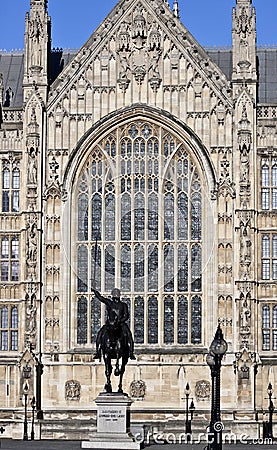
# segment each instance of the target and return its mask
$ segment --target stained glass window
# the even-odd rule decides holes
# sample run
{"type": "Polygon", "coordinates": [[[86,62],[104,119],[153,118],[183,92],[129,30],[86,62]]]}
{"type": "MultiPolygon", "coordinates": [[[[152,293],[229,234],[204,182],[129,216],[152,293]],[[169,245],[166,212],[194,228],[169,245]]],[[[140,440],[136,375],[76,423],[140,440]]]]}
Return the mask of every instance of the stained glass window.
{"type": "Polygon", "coordinates": [[[144,301],[143,297],[139,297],[141,296],[135,298],[134,307],[134,339],[135,343],[141,344],[144,343],[144,301]]]}
{"type": "Polygon", "coordinates": [[[155,296],[151,296],[148,301],[148,343],[151,344],[157,344],[158,342],[158,322],[157,318],[158,316],[158,302],[156,297],[155,296]]]}
{"type": "Polygon", "coordinates": [[[166,296],[164,302],[164,343],[167,344],[173,344],[174,342],[174,301],[173,297],[169,296],[166,296]]]}
{"type": "Polygon", "coordinates": [[[188,302],[186,297],[182,296],[181,295],[178,299],[178,343],[181,344],[187,344],[188,342],[188,302]]]}
{"type": "Polygon", "coordinates": [[[196,296],[192,298],[191,307],[191,341],[193,344],[197,344],[201,342],[201,334],[202,312],[202,302],[200,296],[196,296]]]}
{"type": "Polygon", "coordinates": [[[96,299],[94,297],[91,301],[91,342],[94,343],[96,342],[96,337],[101,325],[101,306],[100,302],[96,299]]]}
{"type": "Polygon", "coordinates": [[[114,288],[115,284],[115,249],[113,245],[108,245],[105,250],[105,290],[109,292],[114,288]]]}
{"type": "Polygon", "coordinates": [[[132,310],[130,323],[136,344],[200,344],[202,337],[202,215],[203,202],[201,180],[193,157],[178,138],[161,127],[147,121],[142,120],[124,125],[115,132],[101,138],[91,150],[77,181],[78,190],[76,200],[78,225],[76,235],[76,256],[78,328],[77,343],[95,342],[96,327],[106,319],[93,299],[92,287],[96,287],[105,296],[110,296],[113,287],[119,287],[132,310]],[[98,249],[95,253],[95,241],[98,249]]]}
{"type": "Polygon", "coordinates": [[[101,253],[101,248],[98,244],[94,243],[92,246],[91,251],[91,289],[96,288],[97,290],[101,289],[101,266],[102,262],[101,253]]]}
{"type": "Polygon", "coordinates": [[[87,292],[88,286],[88,271],[87,273],[88,265],[88,250],[86,246],[85,245],[81,245],[78,249],[78,286],[77,288],[78,292],[87,292]]]}
{"type": "Polygon", "coordinates": [[[87,333],[88,329],[87,320],[87,301],[86,297],[83,296],[78,299],[77,320],[77,343],[80,344],[86,344],[87,342],[87,333]]]}
{"type": "Polygon", "coordinates": [[[153,244],[149,246],[148,251],[148,288],[149,292],[158,291],[158,246],[153,244]]]}
{"type": "MultiPolygon", "coordinates": [[[[164,248],[164,291],[167,292],[173,292],[174,290],[174,275],[175,277],[174,270],[174,249],[173,245],[167,244],[164,248]]],[[[178,285],[179,283],[179,277],[178,279],[178,285]]],[[[181,290],[183,289],[178,289],[181,290]]]]}
{"type": "Polygon", "coordinates": [[[88,199],[87,195],[83,194],[81,194],[80,196],[79,194],[78,205],[78,240],[81,241],[87,241],[88,239],[88,199]]]}
{"type": "Polygon", "coordinates": [[[121,253],[121,260],[120,258],[121,264],[121,288],[123,292],[127,292],[131,291],[131,246],[126,244],[122,246],[121,253]]]}
{"type": "Polygon", "coordinates": [[[183,292],[188,291],[188,254],[187,247],[184,243],[178,247],[178,291],[183,292]]]}

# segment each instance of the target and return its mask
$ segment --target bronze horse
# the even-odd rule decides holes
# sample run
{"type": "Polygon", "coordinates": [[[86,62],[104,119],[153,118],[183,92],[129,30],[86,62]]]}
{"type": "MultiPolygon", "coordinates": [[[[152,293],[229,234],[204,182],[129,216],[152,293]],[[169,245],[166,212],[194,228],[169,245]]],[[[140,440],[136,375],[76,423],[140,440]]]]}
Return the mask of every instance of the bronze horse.
{"type": "Polygon", "coordinates": [[[112,360],[116,359],[114,374],[115,376],[119,376],[118,392],[123,394],[122,383],[123,377],[129,356],[129,346],[126,337],[123,332],[121,324],[118,321],[117,315],[112,311],[110,313],[100,340],[100,350],[104,359],[106,380],[105,389],[107,393],[112,393],[111,376],[113,368],[112,365],[112,360]],[[121,366],[120,363],[120,358],[121,360],[121,366]]]}

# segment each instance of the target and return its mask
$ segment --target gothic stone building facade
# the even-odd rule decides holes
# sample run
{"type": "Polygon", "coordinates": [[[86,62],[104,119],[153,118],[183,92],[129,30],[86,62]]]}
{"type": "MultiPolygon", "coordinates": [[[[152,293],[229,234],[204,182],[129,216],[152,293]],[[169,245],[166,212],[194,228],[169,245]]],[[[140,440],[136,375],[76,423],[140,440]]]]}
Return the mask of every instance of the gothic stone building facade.
{"type": "Polygon", "coordinates": [[[95,396],[104,389],[104,368],[93,356],[96,334],[106,314],[91,292],[94,281],[101,293],[108,296],[114,286],[121,288],[123,301],[128,303],[137,359],[128,364],[123,388],[133,398],[132,423],[145,424],[151,429],[182,431],[184,426],[184,389],[189,381],[196,409],[195,430],[203,431],[209,420],[211,386],[206,354],[219,323],[229,346],[222,366],[222,410],[226,429],[236,432],[248,430],[249,435],[258,436],[267,400],[267,384],[277,385],[277,304],[276,300],[277,260],[277,49],[256,47],[256,15],[252,0],[237,0],[232,13],[232,49],[204,50],[179,20],[178,1],[171,5],[165,0],[121,0],[78,52],[51,51],[51,23],[47,9],[47,0],[30,0],[30,11],[26,16],[25,53],[1,53],[0,58],[0,154],[1,172],[0,221],[1,270],[0,277],[0,423],[4,424],[7,436],[22,436],[24,386],[27,381],[29,401],[35,395],[39,419],[36,424],[43,437],[84,437],[95,424],[95,396]]]}

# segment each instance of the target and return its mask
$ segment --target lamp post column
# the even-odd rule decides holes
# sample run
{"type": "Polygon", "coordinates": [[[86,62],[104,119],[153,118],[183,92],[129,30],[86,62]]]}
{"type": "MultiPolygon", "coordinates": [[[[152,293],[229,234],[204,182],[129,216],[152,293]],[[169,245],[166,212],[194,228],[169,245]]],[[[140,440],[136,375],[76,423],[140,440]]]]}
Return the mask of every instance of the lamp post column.
{"type": "Polygon", "coordinates": [[[274,407],[272,399],[273,392],[272,385],[270,382],[268,385],[268,389],[269,407],[269,414],[268,433],[268,438],[273,438],[273,417],[274,407]]]}
{"type": "Polygon", "coordinates": [[[208,450],[222,450],[222,431],[223,427],[221,421],[220,396],[220,377],[221,363],[222,359],[228,348],[227,343],[223,338],[223,334],[219,324],[214,339],[210,346],[209,352],[206,358],[207,363],[209,366],[211,371],[212,389],[211,414],[210,428],[210,432],[213,436],[213,442],[208,444],[208,450]]]}
{"type": "Polygon", "coordinates": [[[185,430],[187,439],[188,441],[188,435],[190,434],[189,425],[189,407],[188,407],[190,391],[189,383],[187,383],[185,392],[186,402],[186,417],[185,430]]]}
{"type": "Polygon", "coordinates": [[[29,388],[27,382],[25,382],[24,389],[24,423],[23,436],[23,440],[28,440],[28,429],[27,412],[27,405],[29,388]]]}
{"type": "Polygon", "coordinates": [[[35,409],[36,401],[35,403],[35,399],[34,395],[31,402],[32,412],[32,421],[31,436],[31,440],[34,440],[35,435],[34,428],[34,421],[35,409]]]}

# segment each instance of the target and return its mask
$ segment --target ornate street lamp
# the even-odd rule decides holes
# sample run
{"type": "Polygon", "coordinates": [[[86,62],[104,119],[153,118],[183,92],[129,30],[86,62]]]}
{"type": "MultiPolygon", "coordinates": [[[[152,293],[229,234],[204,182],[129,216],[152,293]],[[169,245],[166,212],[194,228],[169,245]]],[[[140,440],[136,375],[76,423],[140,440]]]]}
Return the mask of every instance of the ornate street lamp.
{"type": "Polygon", "coordinates": [[[222,331],[219,324],[216,332],[215,336],[210,346],[209,352],[206,358],[206,361],[210,368],[211,373],[212,387],[211,412],[211,418],[210,423],[209,430],[212,436],[212,442],[208,444],[209,450],[222,450],[222,435],[223,425],[221,422],[220,397],[220,377],[221,363],[222,359],[226,352],[228,347],[227,342],[224,340],[222,331]]]}
{"type": "Polygon", "coordinates": [[[266,421],[263,422],[263,438],[266,439],[273,439],[273,421],[274,405],[272,400],[273,390],[271,382],[268,385],[267,391],[269,402],[268,410],[269,414],[269,418],[268,422],[266,421]]]}
{"type": "Polygon", "coordinates": [[[23,389],[24,397],[24,425],[23,440],[28,440],[28,430],[27,413],[27,405],[29,389],[27,382],[26,381],[23,389]]]}
{"type": "Polygon", "coordinates": [[[186,385],[185,391],[186,405],[186,417],[185,430],[187,438],[188,439],[190,440],[191,426],[189,419],[189,409],[188,405],[190,392],[190,387],[188,382],[186,385]]]}
{"type": "Polygon", "coordinates": [[[190,388],[189,383],[187,383],[185,389],[185,398],[181,398],[186,400],[186,411],[185,430],[187,443],[191,441],[191,436],[192,430],[191,425],[195,408],[193,400],[192,399],[191,403],[189,407],[189,401],[191,392],[190,388]],[[190,420],[189,417],[189,411],[190,413],[190,420]]]}

